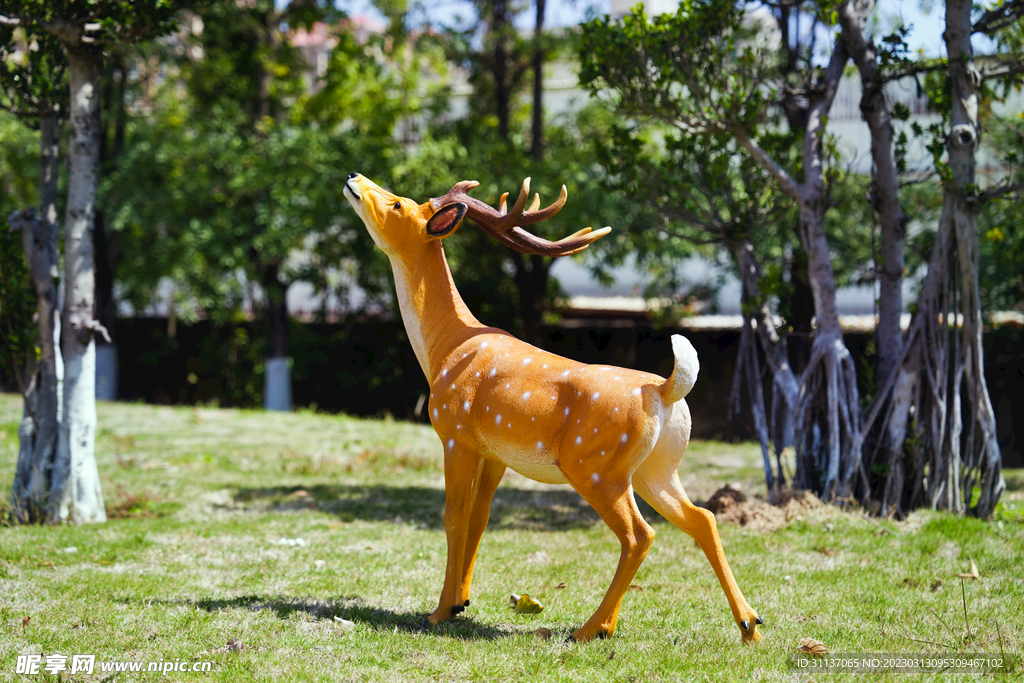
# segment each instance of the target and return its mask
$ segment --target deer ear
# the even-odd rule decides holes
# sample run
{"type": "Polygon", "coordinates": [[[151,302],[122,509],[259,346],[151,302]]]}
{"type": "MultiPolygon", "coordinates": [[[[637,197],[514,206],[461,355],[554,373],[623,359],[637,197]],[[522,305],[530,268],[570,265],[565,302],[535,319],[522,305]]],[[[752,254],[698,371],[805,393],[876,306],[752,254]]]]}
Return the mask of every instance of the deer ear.
{"type": "Polygon", "coordinates": [[[429,236],[436,237],[444,237],[455,231],[459,226],[468,209],[467,204],[460,202],[454,202],[441,207],[434,214],[428,221],[426,227],[426,231],[429,236]]]}

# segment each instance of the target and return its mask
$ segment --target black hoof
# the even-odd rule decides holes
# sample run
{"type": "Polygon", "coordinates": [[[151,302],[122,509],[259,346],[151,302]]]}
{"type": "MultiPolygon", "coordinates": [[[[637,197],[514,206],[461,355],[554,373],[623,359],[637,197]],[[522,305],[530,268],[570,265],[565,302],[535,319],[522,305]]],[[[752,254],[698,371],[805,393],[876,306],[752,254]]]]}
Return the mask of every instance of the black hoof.
{"type": "Polygon", "coordinates": [[[749,623],[746,619],[741,622],[741,627],[745,632],[745,630],[749,630],[749,623]]]}
{"type": "Polygon", "coordinates": [[[573,635],[570,635],[565,639],[564,643],[573,643],[577,642],[573,635]]]}
{"type": "Polygon", "coordinates": [[[451,614],[453,617],[466,610],[464,606],[454,606],[451,610],[451,614]]]}
{"type": "Polygon", "coordinates": [[[468,599],[464,601],[464,606],[467,607],[470,605],[470,600],[468,599]]]}
{"type": "Polygon", "coordinates": [[[764,624],[764,620],[760,617],[757,617],[756,622],[759,626],[760,625],[764,624]]]}
{"type": "Polygon", "coordinates": [[[604,640],[607,636],[606,632],[603,631],[598,633],[598,638],[602,640],[604,640]]]}

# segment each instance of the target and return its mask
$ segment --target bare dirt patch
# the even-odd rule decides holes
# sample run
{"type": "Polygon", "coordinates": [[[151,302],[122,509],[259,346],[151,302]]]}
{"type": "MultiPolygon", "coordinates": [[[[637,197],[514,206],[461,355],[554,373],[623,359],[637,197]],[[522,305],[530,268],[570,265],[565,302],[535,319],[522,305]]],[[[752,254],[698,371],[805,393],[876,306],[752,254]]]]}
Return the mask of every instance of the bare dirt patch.
{"type": "Polygon", "coordinates": [[[736,524],[760,533],[768,533],[783,527],[790,521],[798,517],[805,517],[823,508],[821,501],[810,491],[798,489],[786,489],[773,496],[772,502],[757,498],[748,498],[741,489],[733,485],[726,485],[715,492],[703,506],[715,514],[718,522],[726,522],[736,524]]]}

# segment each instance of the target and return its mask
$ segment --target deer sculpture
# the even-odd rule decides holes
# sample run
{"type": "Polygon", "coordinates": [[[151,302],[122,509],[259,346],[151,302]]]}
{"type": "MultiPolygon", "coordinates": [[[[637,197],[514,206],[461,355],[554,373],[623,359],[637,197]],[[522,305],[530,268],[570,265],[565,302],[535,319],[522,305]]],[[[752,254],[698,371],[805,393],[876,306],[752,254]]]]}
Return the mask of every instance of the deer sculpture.
{"type": "Polygon", "coordinates": [[[684,336],[672,336],[675,366],[668,378],[629,369],[580,363],[540,350],[499,329],[483,325],[471,314],[455,287],[440,240],[453,234],[467,216],[500,242],[525,253],[558,256],[579,252],[610,231],[585,229],[554,243],[536,236],[521,227],[550,218],[564,206],[567,194],[564,185],[557,202],[540,211],[538,195],[527,210],[530,182],[527,178],[511,211],[506,211],[506,192],[498,210],[466,194],[477,182],[461,181],[444,196],[421,204],[395,195],[355,172],[349,175],[343,192],[377,244],[391,260],[401,314],[413,349],[431,388],[428,409],[431,422],[443,445],[446,501],[444,523],[447,539],[447,568],[438,607],[426,620],[433,625],[450,619],[468,607],[474,562],[496,489],[507,467],[539,482],[570,485],[590,504],[617,536],[622,548],[612,582],[595,614],[569,637],[579,642],[613,635],[622,599],[653,541],[654,531],[638,512],[633,489],[659,513],[698,542],[721,583],[744,642],[760,640],[757,625],[764,623],[741,595],[723,551],[713,514],[690,503],[676,472],[691,432],[691,418],[685,400],[699,372],[696,352],[684,336]]]}

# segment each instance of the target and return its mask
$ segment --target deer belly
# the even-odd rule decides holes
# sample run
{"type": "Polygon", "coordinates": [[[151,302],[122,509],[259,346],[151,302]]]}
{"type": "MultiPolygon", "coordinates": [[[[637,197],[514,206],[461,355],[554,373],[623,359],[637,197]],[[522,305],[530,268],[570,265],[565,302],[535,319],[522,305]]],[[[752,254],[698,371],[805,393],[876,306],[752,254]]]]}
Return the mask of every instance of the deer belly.
{"type": "Polygon", "coordinates": [[[511,469],[528,478],[542,483],[555,484],[564,484],[568,482],[551,454],[544,448],[529,449],[510,447],[506,445],[499,449],[494,449],[493,457],[502,462],[511,469]]]}

